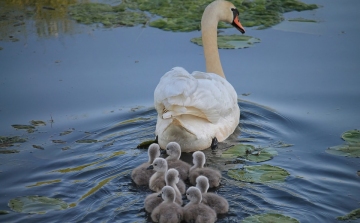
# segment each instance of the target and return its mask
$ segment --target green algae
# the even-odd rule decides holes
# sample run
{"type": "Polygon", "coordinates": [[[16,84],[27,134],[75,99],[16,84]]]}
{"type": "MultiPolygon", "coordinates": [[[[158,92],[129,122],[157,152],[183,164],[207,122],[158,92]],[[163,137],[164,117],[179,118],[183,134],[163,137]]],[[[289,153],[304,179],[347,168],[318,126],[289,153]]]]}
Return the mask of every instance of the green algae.
{"type": "Polygon", "coordinates": [[[246,182],[255,183],[268,183],[283,182],[290,174],[285,170],[279,167],[268,165],[264,164],[266,165],[254,166],[245,166],[241,169],[231,169],[227,172],[228,176],[234,179],[246,182]]]}
{"type": "Polygon", "coordinates": [[[266,214],[255,215],[247,217],[240,222],[245,223],[285,223],[298,223],[300,222],[296,219],[292,218],[291,217],[275,213],[264,213],[266,214]]]}
{"type": "MultiPolygon", "coordinates": [[[[223,49],[240,49],[252,47],[255,43],[259,43],[260,39],[249,36],[243,35],[219,35],[217,39],[218,44],[218,48],[223,49]]],[[[202,46],[202,40],[201,36],[196,38],[192,38],[191,41],[192,42],[198,45],[202,46]]]]}
{"type": "Polygon", "coordinates": [[[277,153],[277,152],[269,148],[270,149],[255,149],[255,147],[251,145],[239,144],[234,146],[229,148],[229,149],[222,153],[221,157],[226,158],[242,158],[255,162],[263,162],[272,159],[277,153]]]}
{"type": "Polygon", "coordinates": [[[351,130],[344,132],[341,136],[341,137],[345,142],[344,144],[330,147],[326,150],[327,153],[340,156],[352,157],[356,157],[359,158],[360,156],[360,131],[356,129],[355,130],[351,130]]]}
{"type": "Polygon", "coordinates": [[[105,27],[122,26],[134,26],[140,24],[147,24],[148,18],[144,12],[126,10],[126,4],[120,4],[116,6],[112,6],[107,4],[99,3],[83,3],[81,4],[77,4],[70,7],[69,13],[71,17],[80,23],[87,24],[102,23],[105,27]]]}
{"type": "Polygon", "coordinates": [[[68,208],[68,204],[61,200],[62,199],[43,197],[45,196],[30,195],[32,196],[27,196],[15,198],[10,200],[8,204],[8,205],[13,211],[22,213],[37,214],[44,214],[50,211],[57,210],[64,210],[68,208]]]}
{"type": "Polygon", "coordinates": [[[336,218],[337,220],[346,221],[351,220],[355,220],[360,218],[360,208],[358,208],[343,216],[340,216],[336,218]]]}

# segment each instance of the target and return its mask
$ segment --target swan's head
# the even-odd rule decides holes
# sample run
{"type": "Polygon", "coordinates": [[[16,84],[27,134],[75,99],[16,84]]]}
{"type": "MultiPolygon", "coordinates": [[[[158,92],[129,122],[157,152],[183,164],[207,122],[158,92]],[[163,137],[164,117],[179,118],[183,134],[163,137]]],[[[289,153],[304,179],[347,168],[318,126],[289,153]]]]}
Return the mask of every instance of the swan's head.
{"type": "Polygon", "coordinates": [[[176,169],[172,168],[170,168],[166,173],[165,177],[166,185],[168,185],[177,184],[179,181],[179,173],[176,169]]]}
{"type": "MultiPolygon", "coordinates": [[[[207,14],[207,15],[212,16],[217,15],[217,20],[219,21],[223,21],[231,24],[236,28],[242,33],[246,33],[244,28],[241,24],[239,18],[239,12],[235,6],[230,2],[222,0],[216,0],[208,5],[205,10],[203,16],[207,14]]],[[[208,16],[204,17],[207,18],[208,16]]]]}
{"type": "Polygon", "coordinates": [[[195,167],[200,167],[201,169],[204,165],[206,160],[205,155],[204,153],[200,151],[195,151],[197,152],[194,152],[192,156],[193,156],[193,163],[195,167]]]}
{"type": "Polygon", "coordinates": [[[153,162],[147,169],[153,169],[157,172],[165,173],[166,172],[168,167],[167,165],[167,161],[165,159],[161,158],[156,158],[153,162]]]}
{"type": "Polygon", "coordinates": [[[161,196],[164,201],[169,201],[174,202],[175,200],[175,190],[170,186],[164,186],[162,189],[161,195],[160,193],[159,196],[161,196]]]}
{"type": "Polygon", "coordinates": [[[167,144],[166,148],[166,152],[169,157],[166,159],[171,160],[176,160],[180,159],[181,153],[181,148],[179,144],[175,142],[171,142],[167,144]]]}
{"type": "Polygon", "coordinates": [[[156,158],[160,156],[160,146],[158,144],[154,143],[153,143],[149,146],[148,151],[149,161],[150,165],[154,160],[156,158]]]}
{"type": "Polygon", "coordinates": [[[206,193],[209,187],[209,181],[207,177],[201,175],[196,178],[196,186],[201,192],[202,193],[206,193]]]}
{"type": "Polygon", "coordinates": [[[202,195],[199,189],[195,187],[191,186],[186,192],[187,199],[192,203],[198,204],[200,203],[202,199],[202,195]]]}

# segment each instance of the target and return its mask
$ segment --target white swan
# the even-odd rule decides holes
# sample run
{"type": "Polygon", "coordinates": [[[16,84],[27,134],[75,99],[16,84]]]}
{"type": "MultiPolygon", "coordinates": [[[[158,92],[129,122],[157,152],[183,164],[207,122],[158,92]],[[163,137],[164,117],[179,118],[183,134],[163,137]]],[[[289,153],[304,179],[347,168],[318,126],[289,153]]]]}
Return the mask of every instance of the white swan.
{"type": "Polygon", "coordinates": [[[219,21],[224,21],[230,23],[243,33],[246,32],[238,20],[239,12],[232,3],[221,0],[216,0],[207,6],[203,14],[201,22],[201,27],[204,52],[206,63],[206,73],[196,71],[190,74],[184,69],[180,67],[175,67],[164,75],[161,79],[154,92],[154,102],[158,115],[155,133],[158,138],[158,142],[161,148],[165,148],[168,143],[172,141],[179,143],[183,152],[190,152],[204,149],[216,146],[217,141],[221,142],[234,132],[239,122],[240,114],[240,110],[237,103],[237,93],[231,84],[225,79],[220,60],[217,44],[217,26],[219,21]]]}

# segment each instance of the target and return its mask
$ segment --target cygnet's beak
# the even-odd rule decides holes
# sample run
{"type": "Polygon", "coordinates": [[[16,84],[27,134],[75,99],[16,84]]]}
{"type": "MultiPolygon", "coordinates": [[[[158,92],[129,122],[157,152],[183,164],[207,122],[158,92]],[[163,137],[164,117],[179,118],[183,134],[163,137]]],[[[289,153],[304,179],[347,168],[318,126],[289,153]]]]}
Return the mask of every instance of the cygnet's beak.
{"type": "Polygon", "coordinates": [[[147,167],[147,170],[154,169],[153,165],[149,165],[151,166],[147,167]]]}
{"type": "Polygon", "coordinates": [[[161,193],[157,195],[159,196],[156,197],[162,197],[162,194],[161,193]]]}

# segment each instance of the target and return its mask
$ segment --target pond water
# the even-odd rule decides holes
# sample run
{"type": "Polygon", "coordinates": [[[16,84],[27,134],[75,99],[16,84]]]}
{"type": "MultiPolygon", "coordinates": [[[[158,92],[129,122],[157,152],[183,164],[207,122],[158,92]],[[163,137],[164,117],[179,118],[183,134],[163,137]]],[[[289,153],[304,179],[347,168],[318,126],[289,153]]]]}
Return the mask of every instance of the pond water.
{"type": "MultiPolygon", "coordinates": [[[[149,222],[150,218],[143,208],[144,198],[152,192],[147,188],[138,187],[131,181],[130,174],[132,169],[147,160],[147,149],[140,149],[136,146],[146,140],[153,139],[156,121],[156,112],[153,106],[153,92],[161,76],[174,66],[181,66],[190,71],[205,69],[202,47],[189,42],[191,38],[201,36],[199,31],[183,33],[166,32],[155,28],[138,26],[134,27],[106,28],[80,25],[70,20],[64,23],[31,21],[21,26],[22,31],[2,32],[0,44],[0,136],[18,136],[28,141],[6,148],[0,148],[0,209],[8,213],[0,216],[0,222],[149,222]],[[11,210],[8,204],[11,199],[35,195],[60,199],[68,205],[62,210],[45,210],[39,206],[40,213],[27,214],[11,210]],[[30,120],[43,120],[47,125],[36,126],[31,132],[13,128],[15,124],[30,125],[30,120]]],[[[252,48],[237,50],[220,50],[224,72],[238,93],[241,115],[239,127],[227,141],[220,143],[218,151],[205,150],[208,165],[222,169],[223,178],[220,187],[214,190],[229,200],[230,213],[219,217],[218,222],[239,222],[246,217],[257,214],[275,212],[295,218],[300,222],[339,222],[336,218],[360,207],[360,158],[337,156],[326,153],[327,148],[345,143],[340,136],[345,130],[360,129],[360,50],[359,1],[353,0],[342,1],[306,0],[322,6],[312,11],[286,13],[284,22],[265,30],[247,29],[247,34],[262,40],[252,48]],[[242,182],[231,179],[226,173],[228,169],[258,164],[246,161],[235,164],[228,164],[219,155],[223,149],[240,142],[260,147],[274,146],[278,155],[265,163],[286,169],[290,174],[284,182],[263,184],[242,182]],[[317,19],[318,23],[291,22],[286,19],[298,18],[317,19]]],[[[182,158],[191,163],[191,154],[183,154],[182,158]]],[[[227,29],[225,34],[235,34],[237,30],[227,29]]]]}

